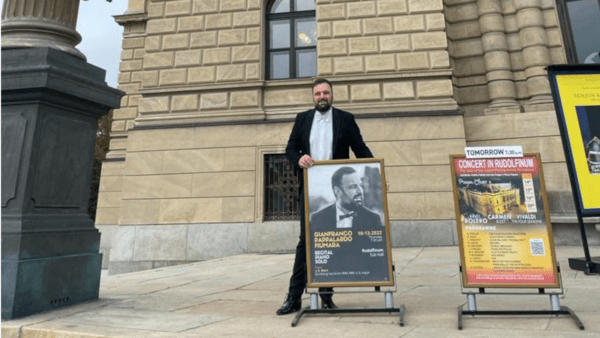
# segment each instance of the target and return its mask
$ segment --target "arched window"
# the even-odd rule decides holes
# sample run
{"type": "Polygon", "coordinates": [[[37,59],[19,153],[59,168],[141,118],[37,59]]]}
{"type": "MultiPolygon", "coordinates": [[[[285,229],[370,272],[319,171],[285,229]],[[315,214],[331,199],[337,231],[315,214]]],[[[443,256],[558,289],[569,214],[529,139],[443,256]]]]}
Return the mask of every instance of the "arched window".
{"type": "Polygon", "coordinates": [[[268,7],[267,22],[267,68],[266,74],[268,79],[281,79],[311,77],[316,75],[317,71],[315,1],[311,0],[271,0],[268,7]]]}

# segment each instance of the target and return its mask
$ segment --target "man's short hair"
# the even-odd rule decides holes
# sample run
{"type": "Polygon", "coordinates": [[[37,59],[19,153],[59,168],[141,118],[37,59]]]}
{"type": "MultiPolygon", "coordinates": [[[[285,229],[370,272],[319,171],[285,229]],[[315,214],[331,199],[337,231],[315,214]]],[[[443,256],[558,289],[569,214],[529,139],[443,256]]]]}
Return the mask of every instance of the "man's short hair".
{"type": "Polygon", "coordinates": [[[354,173],[356,173],[356,170],[350,167],[344,166],[346,167],[342,167],[335,171],[331,178],[332,190],[336,187],[342,188],[341,185],[342,176],[347,175],[354,173]]]}
{"type": "Polygon", "coordinates": [[[314,80],[312,88],[314,89],[316,86],[324,83],[328,84],[331,89],[333,90],[333,87],[330,81],[324,78],[318,78],[314,80]]]}

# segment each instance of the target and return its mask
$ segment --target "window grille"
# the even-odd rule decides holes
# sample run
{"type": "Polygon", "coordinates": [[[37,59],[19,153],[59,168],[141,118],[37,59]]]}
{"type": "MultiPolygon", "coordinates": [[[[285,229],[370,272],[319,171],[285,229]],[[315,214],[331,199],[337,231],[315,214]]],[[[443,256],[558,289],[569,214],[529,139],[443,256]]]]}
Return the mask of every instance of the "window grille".
{"type": "Polygon", "coordinates": [[[264,176],[264,220],[300,220],[298,196],[298,190],[299,186],[298,173],[290,162],[286,159],[284,154],[266,154],[264,160],[264,176]]]}

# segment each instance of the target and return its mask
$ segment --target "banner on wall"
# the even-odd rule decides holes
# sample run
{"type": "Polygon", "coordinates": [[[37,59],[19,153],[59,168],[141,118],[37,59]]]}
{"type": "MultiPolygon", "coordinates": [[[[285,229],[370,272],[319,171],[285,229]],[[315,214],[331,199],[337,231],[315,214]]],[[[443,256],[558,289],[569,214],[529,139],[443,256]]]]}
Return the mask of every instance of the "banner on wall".
{"type": "Polygon", "coordinates": [[[538,154],[526,154],[521,157],[494,158],[468,157],[461,155],[451,155],[451,162],[458,235],[464,287],[533,287],[531,288],[559,287],[560,283],[557,270],[553,239],[542,169],[538,154]]]}

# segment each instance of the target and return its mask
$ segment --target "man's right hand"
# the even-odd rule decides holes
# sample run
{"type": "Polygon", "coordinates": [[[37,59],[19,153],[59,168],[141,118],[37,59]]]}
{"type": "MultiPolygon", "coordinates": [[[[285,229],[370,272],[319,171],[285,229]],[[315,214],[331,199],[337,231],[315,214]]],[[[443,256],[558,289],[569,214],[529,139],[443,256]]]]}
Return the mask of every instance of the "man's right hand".
{"type": "Polygon", "coordinates": [[[313,165],[313,160],[309,155],[305,155],[301,157],[299,161],[299,166],[302,168],[307,168],[313,165]]]}

